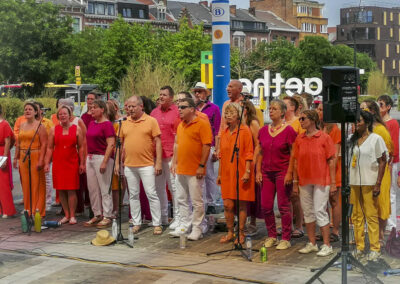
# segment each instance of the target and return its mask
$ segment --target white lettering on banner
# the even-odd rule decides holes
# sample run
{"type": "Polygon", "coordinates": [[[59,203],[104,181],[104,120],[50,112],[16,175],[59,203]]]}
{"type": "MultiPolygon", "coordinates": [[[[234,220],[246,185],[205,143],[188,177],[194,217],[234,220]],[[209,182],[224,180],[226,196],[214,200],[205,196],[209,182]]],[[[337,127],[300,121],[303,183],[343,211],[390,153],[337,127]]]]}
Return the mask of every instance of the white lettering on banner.
{"type": "Polygon", "coordinates": [[[292,96],[297,93],[298,95],[304,92],[315,96],[319,95],[322,91],[323,84],[321,79],[316,77],[310,78],[305,78],[303,83],[301,79],[297,78],[290,78],[286,80],[282,77],[280,73],[276,73],[274,78],[271,80],[271,75],[269,70],[264,70],[264,78],[260,78],[256,79],[253,84],[249,79],[245,78],[239,79],[247,89],[251,92],[253,91],[254,98],[259,98],[259,93],[260,87],[264,87],[265,92],[263,97],[269,97],[271,94],[271,88],[276,88],[272,93],[272,97],[278,97],[282,92],[282,86],[283,86],[287,95],[292,96]],[[271,81],[275,85],[271,86],[271,81]]]}

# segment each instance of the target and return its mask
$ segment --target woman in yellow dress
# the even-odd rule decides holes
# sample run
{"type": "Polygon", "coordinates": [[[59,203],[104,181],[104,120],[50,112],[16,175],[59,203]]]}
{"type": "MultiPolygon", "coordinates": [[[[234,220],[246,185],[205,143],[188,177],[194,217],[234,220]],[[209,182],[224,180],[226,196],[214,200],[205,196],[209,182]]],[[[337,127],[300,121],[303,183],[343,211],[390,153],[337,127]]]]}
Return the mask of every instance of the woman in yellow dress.
{"type": "Polygon", "coordinates": [[[379,107],[377,103],[373,100],[365,100],[360,106],[361,109],[369,111],[373,115],[374,119],[373,129],[373,133],[380,135],[383,139],[385,143],[389,153],[389,159],[387,163],[382,181],[381,188],[381,192],[378,197],[378,205],[379,227],[379,238],[380,242],[384,242],[384,232],[386,227],[387,221],[390,216],[391,212],[390,198],[391,176],[391,167],[393,155],[393,143],[389,132],[387,129],[385,124],[380,115],[379,107]]]}
{"type": "Polygon", "coordinates": [[[35,214],[35,210],[39,210],[41,216],[45,217],[45,207],[46,191],[44,167],[44,160],[47,144],[47,134],[46,129],[38,120],[38,109],[37,105],[31,102],[27,102],[24,106],[24,115],[27,121],[21,125],[14,158],[13,163],[14,168],[19,168],[23,193],[24,208],[31,215],[31,203],[32,205],[32,214],[35,214]],[[30,144],[33,137],[34,137],[31,147],[31,169],[29,174],[28,158],[23,161],[30,144]],[[29,175],[31,175],[31,189],[30,186],[29,175]],[[30,193],[32,194],[31,199],[30,198],[30,193]],[[38,128],[37,134],[35,133],[38,128]]]}

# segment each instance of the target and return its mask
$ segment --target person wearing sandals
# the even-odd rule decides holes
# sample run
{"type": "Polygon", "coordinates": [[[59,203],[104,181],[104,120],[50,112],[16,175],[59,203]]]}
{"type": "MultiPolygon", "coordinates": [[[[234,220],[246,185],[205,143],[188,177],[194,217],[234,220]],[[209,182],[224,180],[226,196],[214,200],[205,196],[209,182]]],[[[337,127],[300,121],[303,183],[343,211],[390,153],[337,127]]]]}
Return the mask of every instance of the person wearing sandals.
{"type": "Polygon", "coordinates": [[[291,174],[287,174],[289,167],[292,145],[298,135],[291,126],[284,121],[284,117],[286,110],[286,104],[280,100],[273,100],[270,105],[269,112],[272,124],[263,127],[259,133],[259,143],[256,148],[257,158],[257,162],[256,179],[257,183],[262,184],[261,197],[261,204],[265,214],[265,222],[268,232],[268,237],[264,243],[266,248],[277,246],[276,249],[281,250],[287,249],[291,247],[290,238],[291,240],[292,216],[290,206],[290,199],[292,191],[292,179],[291,174]],[[282,227],[282,240],[278,241],[275,221],[274,208],[275,195],[277,195],[278,207],[281,215],[282,227]]]}
{"type": "Polygon", "coordinates": [[[234,209],[237,198],[236,183],[237,185],[236,171],[238,167],[239,173],[239,233],[238,240],[240,244],[244,244],[245,236],[244,232],[247,216],[247,203],[255,200],[255,180],[253,163],[253,158],[254,154],[252,133],[248,126],[244,125],[239,125],[240,116],[242,109],[239,103],[231,103],[226,106],[223,114],[228,127],[221,133],[220,140],[220,158],[219,173],[217,181],[221,186],[221,193],[224,204],[224,211],[228,233],[220,239],[220,243],[226,243],[234,240],[234,219],[235,213],[234,209]],[[239,158],[239,164],[236,163],[236,156],[233,163],[231,163],[231,158],[236,138],[237,132],[240,126],[240,133],[238,138],[239,158]]]}
{"type": "MultiPolygon", "coordinates": [[[[142,98],[133,95],[128,101],[127,105],[129,113],[127,120],[122,122],[120,133],[123,152],[124,154],[124,172],[127,182],[129,193],[130,211],[132,218],[130,221],[133,225],[133,232],[138,233],[142,225],[142,221],[139,192],[140,194],[140,181],[142,181],[145,192],[149,202],[152,219],[152,224],[154,228],[153,235],[162,235],[161,210],[160,201],[156,190],[155,177],[162,173],[162,157],[161,132],[157,120],[144,112],[144,106],[142,98]]],[[[119,160],[115,164],[115,173],[119,175],[119,160]]]]}
{"type": "Polygon", "coordinates": [[[298,251],[304,254],[306,253],[317,252],[317,256],[327,256],[334,253],[330,241],[329,216],[327,210],[327,203],[330,195],[336,194],[337,191],[335,178],[336,174],[335,169],[335,147],[332,140],[329,135],[319,129],[319,118],[318,113],[314,110],[305,110],[301,114],[299,119],[302,127],[307,131],[296,138],[293,148],[294,158],[294,167],[293,194],[300,195],[300,201],[303,209],[309,243],[303,248],[298,251]],[[315,235],[316,224],[320,227],[324,243],[319,251],[315,235]]]}
{"type": "Polygon", "coordinates": [[[53,186],[59,193],[61,203],[65,216],[59,221],[62,225],[68,222],[72,225],[77,223],[75,216],[75,212],[77,204],[77,197],[76,192],[79,188],[79,174],[85,172],[85,167],[84,152],[85,154],[83,132],[77,125],[71,124],[70,120],[72,113],[71,109],[64,105],[57,110],[57,117],[60,123],[50,129],[45,160],[45,166],[44,170],[48,173],[50,170],[50,163],[53,159],[53,168],[52,172],[53,182],[53,186]]]}
{"type": "Polygon", "coordinates": [[[112,169],[113,165],[112,154],[115,144],[115,133],[113,125],[107,118],[107,106],[105,102],[101,100],[94,100],[91,111],[94,121],[91,121],[86,133],[87,145],[86,171],[88,188],[92,210],[95,216],[83,225],[88,226],[96,226],[99,228],[105,228],[111,226],[112,208],[113,210],[112,196],[109,192],[109,187],[112,175],[112,169]]]}
{"type": "MultiPolygon", "coordinates": [[[[317,106],[317,111],[319,115],[320,123],[320,128],[326,133],[330,136],[335,146],[336,152],[335,158],[336,176],[336,181],[337,193],[329,196],[329,202],[331,206],[332,210],[332,220],[333,224],[332,231],[330,235],[330,242],[339,242],[339,229],[341,221],[342,216],[341,212],[342,210],[340,202],[341,175],[341,158],[340,154],[341,150],[341,132],[336,123],[323,123],[323,104],[321,103],[317,106]]],[[[322,235],[317,236],[317,240],[322,241],[322,235]]]]}
{"type": "MultiPolygon", "coordinates": [[[[261,183],[255,183],[255,202],[248,202],[248,214],[250,221],[246,226],[245,231],[245,236],[253,236],[257,234],[257,229],[256,222],[257,218],[264,219],[264,214],[262,209],[261,200],[261,183]]],[[[243,121],[250,129],[252,133],[254,147],[256,147],[259,143],[258,139],[260,127],[260,123],[257,117],[256,109],[251,101],[247,100],[243,102],[244,113],[243,116],[243,121]]],[[[253,160],[255,163],[258,152],[254,151],[254,156],[253,160]]]]}
{"type": "Polygon", "coordinates": [[[382,137],[378,134],[372,133],[374,119],[372,114],[361,109],[359,119],[356,126],[357,128],[350,140],[352,145],[351,150],[350,181],[349,183],[351,188],[350,202],[353,206],[352,217],[352,221],[354,225],[354,233],[356,244],[356,249],[353,255],[358,258],[364,256],[365,240],[365,222],[367,223],[368,233],[368,237],[370,245],[370,252],[368,256],[368,260],[373,261],[377,260],[380,255],[379,228],[379,198],[388,154],[388,150],[382,137]]]}

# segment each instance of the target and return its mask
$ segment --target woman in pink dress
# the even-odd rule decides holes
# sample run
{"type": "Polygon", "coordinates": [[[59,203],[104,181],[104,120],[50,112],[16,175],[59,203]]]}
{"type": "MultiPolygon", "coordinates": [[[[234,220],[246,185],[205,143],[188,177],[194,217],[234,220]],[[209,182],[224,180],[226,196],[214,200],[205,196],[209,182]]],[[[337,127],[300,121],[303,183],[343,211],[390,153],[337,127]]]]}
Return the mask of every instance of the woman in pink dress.
{"type": "Polygon", "coordinates": [[[64,105],[59,108],[57,114],[60,124],[55,126],[50,130],[48,144],[45,161],[45,171],[48,172],[51,159],[53,159],[53,187],[59,191],[60,199],[65,215],[59,222],[63,224],[69,222],[70,225],[78,223],[75,217],[75,212],[77,204],[77,197],[76,192],[79,188],[79,174],[85,172],[84,147],[84,138],[82,130],[76,124],[71,124],[70,120],[72,113],[70,108],[64,105]]]}
{"type": "Polygon", "coordinates": [[[0,104],[0,157],[7,157],[7,161],[0,167],[0,214],[2,214],[2,218],[7,218],[16,214],[16,212],[11,191],[11,185],[9,165],[11,160],[10,153],[11,146],[13,142],[13,132],[10,126],[7,121],[3,119],[2,114],[2,107],[0,104]]]}

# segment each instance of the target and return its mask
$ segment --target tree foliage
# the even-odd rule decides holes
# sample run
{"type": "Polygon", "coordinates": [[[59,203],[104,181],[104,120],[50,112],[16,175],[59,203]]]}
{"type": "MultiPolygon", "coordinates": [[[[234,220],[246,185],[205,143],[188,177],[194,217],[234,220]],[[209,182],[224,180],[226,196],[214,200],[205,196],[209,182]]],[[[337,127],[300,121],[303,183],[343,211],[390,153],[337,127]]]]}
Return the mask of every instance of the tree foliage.
{"type": "Polygon", "coordinates": [[[390,94],[394,93],[387,79],[384,75],[380,70],[377,70],[370,73],[368,83],[368,89],[367,91],[368,95],[372,96],[377,97],[383,94],[390,94]]]}
{"type": "Polygon", "coordinates": [[[50,3],[38,3],[34,0],[1,0],[0,6],[0,78],[11,83],[23,81],[30,81],[35,83],[35,89],[40,90],[44,83],[51,80],[54,70],[54,64],[61,54],[66,53],[65,40],[71,31],[71,23],[69,18],[59,16],[59,8],[50,3]]]}

